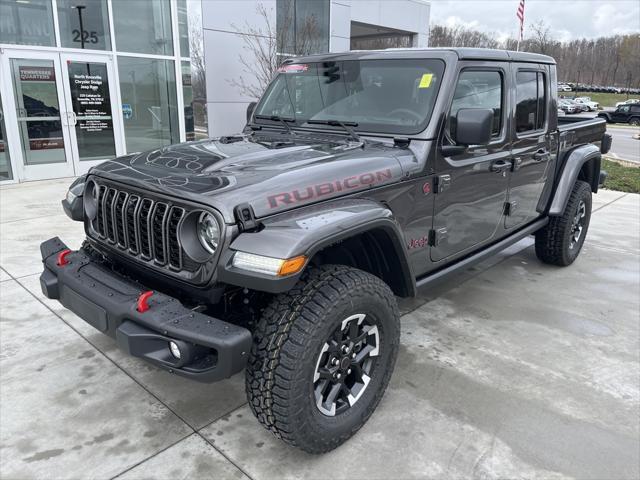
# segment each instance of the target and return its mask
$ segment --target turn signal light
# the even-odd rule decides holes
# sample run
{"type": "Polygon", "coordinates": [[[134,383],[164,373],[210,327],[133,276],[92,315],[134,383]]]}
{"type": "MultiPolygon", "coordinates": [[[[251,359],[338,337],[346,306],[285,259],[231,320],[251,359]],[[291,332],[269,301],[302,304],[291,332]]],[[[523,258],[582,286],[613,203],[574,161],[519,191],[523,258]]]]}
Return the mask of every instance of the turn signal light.
{"type": "Polygon", "coordinates": [[[285,260],[284,260],[278,272],[278,276],[284,276],[294,274],[300,271],[304,267],[306,260],[306,256],[300,256],[285,260]]]}

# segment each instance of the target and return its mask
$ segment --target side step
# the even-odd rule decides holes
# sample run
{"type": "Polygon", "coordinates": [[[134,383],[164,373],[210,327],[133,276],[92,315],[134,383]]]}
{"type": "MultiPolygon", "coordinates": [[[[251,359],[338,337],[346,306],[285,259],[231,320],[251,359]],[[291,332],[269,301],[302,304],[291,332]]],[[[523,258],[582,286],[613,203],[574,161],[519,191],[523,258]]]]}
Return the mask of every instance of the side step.
{"type": "Polygon", "coordinates": [[[451,265],[430,273],[423,277],[416,280],[416,287],[419,288],[428,285],[434,285],[448,278],[457,274],[516,243],[522,239],[534,233],[548,223],[549,218],[543,218],[525,227],[506,238],[476,253],[466,257],[451,265]]]}

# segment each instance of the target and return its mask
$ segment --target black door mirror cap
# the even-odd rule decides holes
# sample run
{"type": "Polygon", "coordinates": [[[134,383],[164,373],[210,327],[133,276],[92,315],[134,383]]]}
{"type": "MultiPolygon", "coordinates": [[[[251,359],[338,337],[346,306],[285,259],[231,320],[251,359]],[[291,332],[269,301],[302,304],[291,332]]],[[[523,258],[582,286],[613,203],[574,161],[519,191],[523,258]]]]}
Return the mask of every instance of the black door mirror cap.
{"type": "Polygon", "coordinates": [[[491,109],[459,109],[456,115],[456,136],[455,140],[458,145],[486,145],[490,143],[492,134],[494,111],[491,109]]]}

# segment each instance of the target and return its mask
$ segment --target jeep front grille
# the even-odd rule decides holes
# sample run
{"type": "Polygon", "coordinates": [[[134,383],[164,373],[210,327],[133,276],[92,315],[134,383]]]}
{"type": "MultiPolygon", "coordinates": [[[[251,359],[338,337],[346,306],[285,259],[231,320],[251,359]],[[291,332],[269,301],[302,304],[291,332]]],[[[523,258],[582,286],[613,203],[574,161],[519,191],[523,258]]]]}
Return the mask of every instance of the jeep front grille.
{"type": "Polygon", "coordinates": [[[179,225],[187,212],[186,208],[109,186],[96,184],[97,215],[91,222],[91,227],[98,240],[129,255],[175,271],[185,270],[194,271],[200,266],[191,260],[186,256],[178,240],[179,225]]]}

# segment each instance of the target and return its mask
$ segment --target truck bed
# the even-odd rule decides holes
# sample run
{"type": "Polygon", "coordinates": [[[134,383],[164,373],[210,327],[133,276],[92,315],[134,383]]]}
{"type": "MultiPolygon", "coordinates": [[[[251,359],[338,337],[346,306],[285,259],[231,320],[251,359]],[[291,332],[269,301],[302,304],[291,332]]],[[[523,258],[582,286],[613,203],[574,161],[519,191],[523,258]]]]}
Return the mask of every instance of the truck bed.
{"type": "Polygon", "coordinates": [[[596,144],[600,146],[606,131],[606,121],[601,118],[586,119],[578,117],[571,117],[563,116],[558,118],[558,129],[560,137],[561,149],[565,151],[573,147],[590,143],[596,144]]]}

